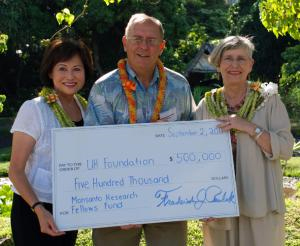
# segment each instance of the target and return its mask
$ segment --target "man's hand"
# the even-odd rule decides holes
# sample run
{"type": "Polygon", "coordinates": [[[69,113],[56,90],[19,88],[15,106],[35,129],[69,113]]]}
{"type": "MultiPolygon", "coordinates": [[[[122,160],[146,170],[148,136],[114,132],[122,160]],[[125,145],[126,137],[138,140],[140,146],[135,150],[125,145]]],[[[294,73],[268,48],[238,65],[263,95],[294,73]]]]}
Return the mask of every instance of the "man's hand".
{"type": "Polygon", "coordinates": [[[123,230],[127,230],[140,228],[143,226],[140,224],[132,224],[128,225],[121,226],[119,227],[123,230]]]}

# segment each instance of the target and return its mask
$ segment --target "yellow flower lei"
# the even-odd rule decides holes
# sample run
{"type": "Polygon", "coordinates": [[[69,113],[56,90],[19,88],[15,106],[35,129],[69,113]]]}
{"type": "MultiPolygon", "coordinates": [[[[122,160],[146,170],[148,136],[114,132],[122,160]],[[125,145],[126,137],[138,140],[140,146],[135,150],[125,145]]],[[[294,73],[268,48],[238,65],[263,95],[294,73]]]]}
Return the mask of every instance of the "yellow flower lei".
{"type": "MultiPolygon", "coordinates": [[[[74,123],[58,103],[57,101],[58,97],[54,90],[48,87],[43,87],[41,91],[39,92],[39,96],[43,97],[46,102],[54,113],[59,122],[62,127],[75,127],[74,123]]],[[[75,94],[76,97],[84,109],[87,107],[87,100],[78,94],[75,94]]]]}
{"type": "MultiPolygon", "coordinates": [[[[237,113],[238,116],[242,118],[246,119],[249,121],[252,119],[256,110],[259,106],[264,100],[264,98],[261,93],[261,83],[259,82],[253,82],[248,85],[250,89],[242,106],[237,113]]],[[[228,111],[223,93],[223,87],[222,87],[205,93],[205,99],[207,106],[209,112],[212,116],[217,118],[221,116],[228,115],[228,111]]]]}
{"type": "MultiPolygon", "coordinates": [[[[129,120],[130,124],[132,124],[136,123],[136,101],[134,96],[133,93],[136,89],[136,84],[132,81],[128,79],[128,76],[126,70],[126,59],[122,59],[118,61],[118,66],[120,77],[125,94],[127,98],[128,104],[129,116],[129,120]]],[[[151,119],[151,122],[156,122],[159,118],[159,114],[162,108],[165,96],[166,84],[167,83],[166,79],[166,75],[163,64],[158,58],[157,65],[159,72],[159,84],[157,97],[153,112],[151,119]]]]}

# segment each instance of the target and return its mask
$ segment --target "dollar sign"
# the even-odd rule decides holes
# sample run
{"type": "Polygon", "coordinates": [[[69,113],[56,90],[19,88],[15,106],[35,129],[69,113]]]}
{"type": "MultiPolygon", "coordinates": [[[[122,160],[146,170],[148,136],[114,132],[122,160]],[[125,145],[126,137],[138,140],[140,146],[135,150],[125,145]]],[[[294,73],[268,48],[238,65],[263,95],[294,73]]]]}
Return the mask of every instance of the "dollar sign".
{"type": "Polygon", "coordinates": [[[170,156],[169,160],[172,162],[173,160],[174,159],[170,156]]]}

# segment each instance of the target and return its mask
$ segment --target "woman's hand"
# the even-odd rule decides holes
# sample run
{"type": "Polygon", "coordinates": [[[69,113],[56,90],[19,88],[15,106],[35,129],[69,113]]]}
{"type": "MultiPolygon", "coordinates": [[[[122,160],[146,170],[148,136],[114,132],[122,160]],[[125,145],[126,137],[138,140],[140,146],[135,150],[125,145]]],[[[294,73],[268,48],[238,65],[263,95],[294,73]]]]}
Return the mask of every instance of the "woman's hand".
{"type": "Polygon", "coordinates": [[[60,236],[65,234],[65,232],[59,231],[55,224],[52,214],[41,205],[40,205],[35,208],[35,213],[37,214],[40,226],[41,232],[52,236],[60,236]]]}
{"type": "Polygon", "coordinates": [[[269,132],[265,131],[264,131],[260,134],[259,138],[255,138],[255,129],[257,126],[253,123],[246,120],[234,114],[230,115],[224,116],[218,118],[217,120],[221,122],[217,126],[223,130],[221,131],[228,131],[232,129],[235,129],[242,132],[249,134],[249,136],[253,137],[254,141],[259,145],[262,150],[270,155],[272,155],[271,139],[269,132]]]}
{"type": "Polygon", "coordinates": [[[235,130],[241,131],[247,133],[251,136],[253,135],[256,125],[234,114],[231,115],[223,116],[216,119],[221,122],[220,123],[219,125],[216,125],[224,131],[228,131],[232,129],[237,129],[235,130]]]}
{"type": "Polygon", "coordinates": [[[205,223],[216,221],[218,220],[218,218],[214,218],[210,217],[211,218],[206,218],[199,220],[205,223]]]}

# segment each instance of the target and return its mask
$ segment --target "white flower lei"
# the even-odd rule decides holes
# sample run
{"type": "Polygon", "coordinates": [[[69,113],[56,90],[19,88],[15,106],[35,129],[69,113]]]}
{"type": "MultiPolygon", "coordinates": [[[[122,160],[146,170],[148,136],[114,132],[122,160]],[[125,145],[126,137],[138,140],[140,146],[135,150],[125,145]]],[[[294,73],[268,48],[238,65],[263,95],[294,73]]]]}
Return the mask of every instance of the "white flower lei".
{"type": "Polygon", "coordinates": [[[256,110],[258,110],[264,106],[264,105],[272,95],[278,94],[278,85],[272,82],[264,82],[266,83],[261,83],[261,85],[259,91],[263,97],[264,99],[264,101],[258,106],[256,110]]]}

